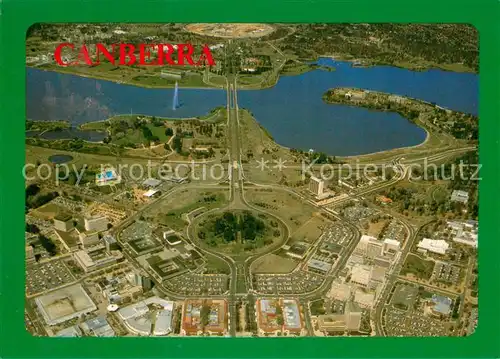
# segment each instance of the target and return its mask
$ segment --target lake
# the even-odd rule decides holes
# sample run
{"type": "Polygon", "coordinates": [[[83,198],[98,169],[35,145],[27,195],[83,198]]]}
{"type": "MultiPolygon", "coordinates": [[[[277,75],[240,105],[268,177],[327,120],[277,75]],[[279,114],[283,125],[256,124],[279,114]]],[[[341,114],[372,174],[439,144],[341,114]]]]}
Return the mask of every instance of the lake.
{"type": "MultiPolygon", "coordinates": [[[[314,70],[301,75],[281,77],[275,87],[262,90],[242,90],[238,92],[239,107],[248,109],[260,124],[264,126],[280,145],[306,150],[311,149],[341,156],[363,154],[419,144],[425,139],[425,131],[395,113],[378,112],[344,105],[331,105],[323,102],[322,96],[329,88],[342,86],[362,88],[393,93],[425,100],[455,110],[477,114],[478,102],[478,76],[474,74],[432,70],[417,72],[388,66],[364,67],[352,67],[350,63],[324,58],[317,62],[322,65],[335,67],[336,71],[314,70]]],[[[215,89],[179,89],[180,108],[172,109],[173,89],[150,89],[59,73],[27,68],[27,118],[34,120],[68,120],[75,125],[87,122],[103,120],[117,114],[129,113],[178,118],[201,116],[218,106],[225,106],[226,97],[224,91],[215,89]]]]}
{"type": "Polygon", "coordinates": [[[103,141],[107,134],[104,132],[89,130],[81,130],[73,128],[68,129],[64,129],[59,131],[26,131],[26,137],[33,137],[37,136],[43,139],[51,140],[55,140],[68,139],[79,138],[91,142],[99,142],[103,141]]]}
{"type": "Polygon", "coordinates": [[[49,161],[54,164],[63,164],[69,162],[73,160],[73,157],[69,155],[61,154],[55,154],[57,155],[53,155],[48,158],[49,161]]]}

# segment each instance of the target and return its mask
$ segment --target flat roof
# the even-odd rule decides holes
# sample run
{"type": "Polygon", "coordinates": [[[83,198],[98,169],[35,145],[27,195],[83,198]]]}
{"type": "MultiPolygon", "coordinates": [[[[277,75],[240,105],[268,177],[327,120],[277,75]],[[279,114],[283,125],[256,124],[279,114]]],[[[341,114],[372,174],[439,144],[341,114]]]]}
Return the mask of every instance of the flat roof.
{"type": "Polygon", "coordinates": [[[286,329],[291,330],[300,330],[302,327],[302,323],[299,306],[298,302],[295,300],[286,300],[286,299],[282,301],[283,305],[283,313],[284,325],[286,329]]]}
{"type": "Polygon", "coordinates": [[[72,216],[70,214],[64,213],[59,213],[54,217],[54,221],[55,220],[66,222],[72,219],[72,216]]]}
{"type": "Polygon", "coordinates": [[[143,196],[147,197],[151,197],[160,191],[156,189],[151,189],[149,190],[143,194],[143,196]]]}
{"type": "Polygon", "coordinates": [[[332,264],[322,261],[314,259],[310,259],[308,263],[308,266],[312,268],[317,269],[322,271],[327,272],[331,269],[332,265],[332,264]]]}
{"type": "Polygon", "coordinates": [[[80,284],[68,286],[39,297],[34,300],[48,325],[53,325],[58,324],[74,318],[78,317],[82,314],[88,313],[96,310],[98,308],[80,284]]]}
{"type": "Polygon", "coordinates": [[[367,285],[369,282],[372,268],[369,266],[356,264],[352,269],[351,272],[351,281],[365,285],[367,285]]]}
{"type": "Polygon", "coordinates": [[[160,180],[153,178],[149,178],[144,181],[143,181],[142,185],[151,187],[155,187],[161,184],[162,182],[160,180]]]}
{"type": "Polygon", "coordinates": [[[80,337],[82,334],[81,330],[76,325],[63,329],[56,333],[55,337],[80,337]]]}

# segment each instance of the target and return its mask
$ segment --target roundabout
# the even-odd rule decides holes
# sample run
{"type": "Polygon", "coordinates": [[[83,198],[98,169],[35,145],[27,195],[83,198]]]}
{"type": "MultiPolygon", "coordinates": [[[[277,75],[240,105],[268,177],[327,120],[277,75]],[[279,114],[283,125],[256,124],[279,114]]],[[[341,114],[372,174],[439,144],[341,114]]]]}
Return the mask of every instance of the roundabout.
{"type": "Polygon", "coordinates": [[[241,209],[237,210],[221,209],[198,217],[195,222],[191,223],[192,229],[190,232],[193,240],[197,246],[222,254],[240,259],[246,259],[252,256],[262,255],[283,244],[288,238],[288,231],[286,226],[281,219],[273,215],[250,209],[241,209]]]}

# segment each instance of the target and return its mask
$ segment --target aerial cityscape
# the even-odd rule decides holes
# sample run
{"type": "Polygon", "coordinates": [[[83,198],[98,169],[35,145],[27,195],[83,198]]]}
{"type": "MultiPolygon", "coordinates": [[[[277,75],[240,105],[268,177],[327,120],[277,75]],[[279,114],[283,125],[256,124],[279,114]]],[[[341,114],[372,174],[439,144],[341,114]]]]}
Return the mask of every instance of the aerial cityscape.
{"type": "Polygon", "coordinates": [[[478,32],[471,26],[460,24],[179,24],[101,24],[33,24],[26,39],[26,164],[23,170],[26,186],[26,260],[25,326],[32,335],[58,337],[189,337],[460,336],[472,335],[478,323],[478,188],[481,177],[478,153],[478,32]]]}

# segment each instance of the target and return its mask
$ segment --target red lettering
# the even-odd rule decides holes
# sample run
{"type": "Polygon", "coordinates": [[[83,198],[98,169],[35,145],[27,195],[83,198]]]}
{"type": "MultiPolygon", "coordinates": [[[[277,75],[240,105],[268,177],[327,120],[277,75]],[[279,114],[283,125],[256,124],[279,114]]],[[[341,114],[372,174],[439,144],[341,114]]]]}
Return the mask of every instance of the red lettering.
{"type": "Polygon", "coordinates": [[[184,58],[186,59],[189,65],[194,65],[194,61],[192,59],[191,55],[193,54],[194,50],[193,46],[190,44],[179,44],[178,47],[178,61],[177,65],[184,65],[184,58]],[[187,53],[184,53],[184,48],[187,48],[187,53]]]}
{"type": "Polygon", "coordinates": [[[88,49],[87,48],[85,44],[80,48],[80,50],[78,55],[78,59],[81,61],[85,62],[87,65],[92,66],[93,64],[89,55],[88,49]]]}
{"type": "MultiPolygon", "coordinates": [[[[115,64],[115,60],[113,54],[109,52],[107,48],[102,44],[97,44],[96,49],[96,56],[97,62],[94,64],[100,64],[100,54],[104,55],[105,59],[106,57],[110,63],[114,65],[115,64]]],[[[115,46],[113,43],[112,48],[111,52],[112,51],[114,53],[115,46]]]]}
{"type": "Polygon", "coordinates": [[[175,61],[171,58],[172,54],[174,53],[174,49],[172,45],[168,43],[166,44],[160,44],[158,45],[159,47],[158,51],[160,56],[159,55],[159,60],[158,65],[163,65],[163,56],[164,54],[167,64],[172,65],[176,65],[175,61]],[[166,53],[164,48],[165,48],[165,46],[167,50],[166,53]]]}
{"type": "Polygon", "coordinates": [[[149,63],[146,62],[146,60],[150,60],[151,56],[151,54],[149,48],[154,48],[155,46],[156,45],[148,44],[140,44],[139,49],[139,64],[142,65],[155,65],[159,64],[155,61],[153,61],[149,63]]]}
{"type": "Polygon", "coordinates": [[[134,65],[136,61],[136,56],[134,55],[135,47],[134,45],[130,44],[120,44],[120,56],[119,63],[120,65],[129,66],[134,65]],[[128,60],[127,62],[127,58],[128,56],[128,60]]]}
{"type": "MultiPolygon", "coordinates": [[[[135,45],[123,43],[119,45],[119,65],[126,66],[140,65],[145,66],[149,66],[162,65],[166,64],[170,65],[211,66],[215,65],[214,58],[208,45],[203,45],[198,61],[195,63],[193,59],[194,48],[192,44],[183,44],[173,45],[168,43],[164,44],[139,44],[138,49],[139,55],[135,54],[136,49],[135,45]]],[[[57,64],[61,66],[66,66],[84,64],[91,66],[99,65],[101,62],[101,54],[103,57],[103,61],[107,59],[113,66],[118,61],[115,58],[118,44],[110,44],[111,48],[101,43],[96,44],[96,57],[93,63],[88,48],[84,43],[80,48],[77,57],[77,61],[71,62],[64,62],[62,55],[63,48],[67,47],[71,50],[75,51],[75,45],[70,43],[62,43],[56,47],[54,54],[54,58],[57,64]]]]}
{"type": "Polygon", "coordinates": [[[212,56],[212,54],[208,45],[204,45],[203,49],[198,62],[197,61],[196,65],[206,65],[208,61],[208,65],[211,66],[215,65],[215,62],[212,56]]]}
{"type": "Polygon", "coordinates": [[[70,43],[63,43],[59,45],[58,45],[54,52],[54,58],[58,65],[63,66],[67,66],[71,64],[72,63],[65,63],[62,59],[61,53],[63,48],[65,47],[69,47],[72,50],[74,50],[74,45],[70,43]]]}

